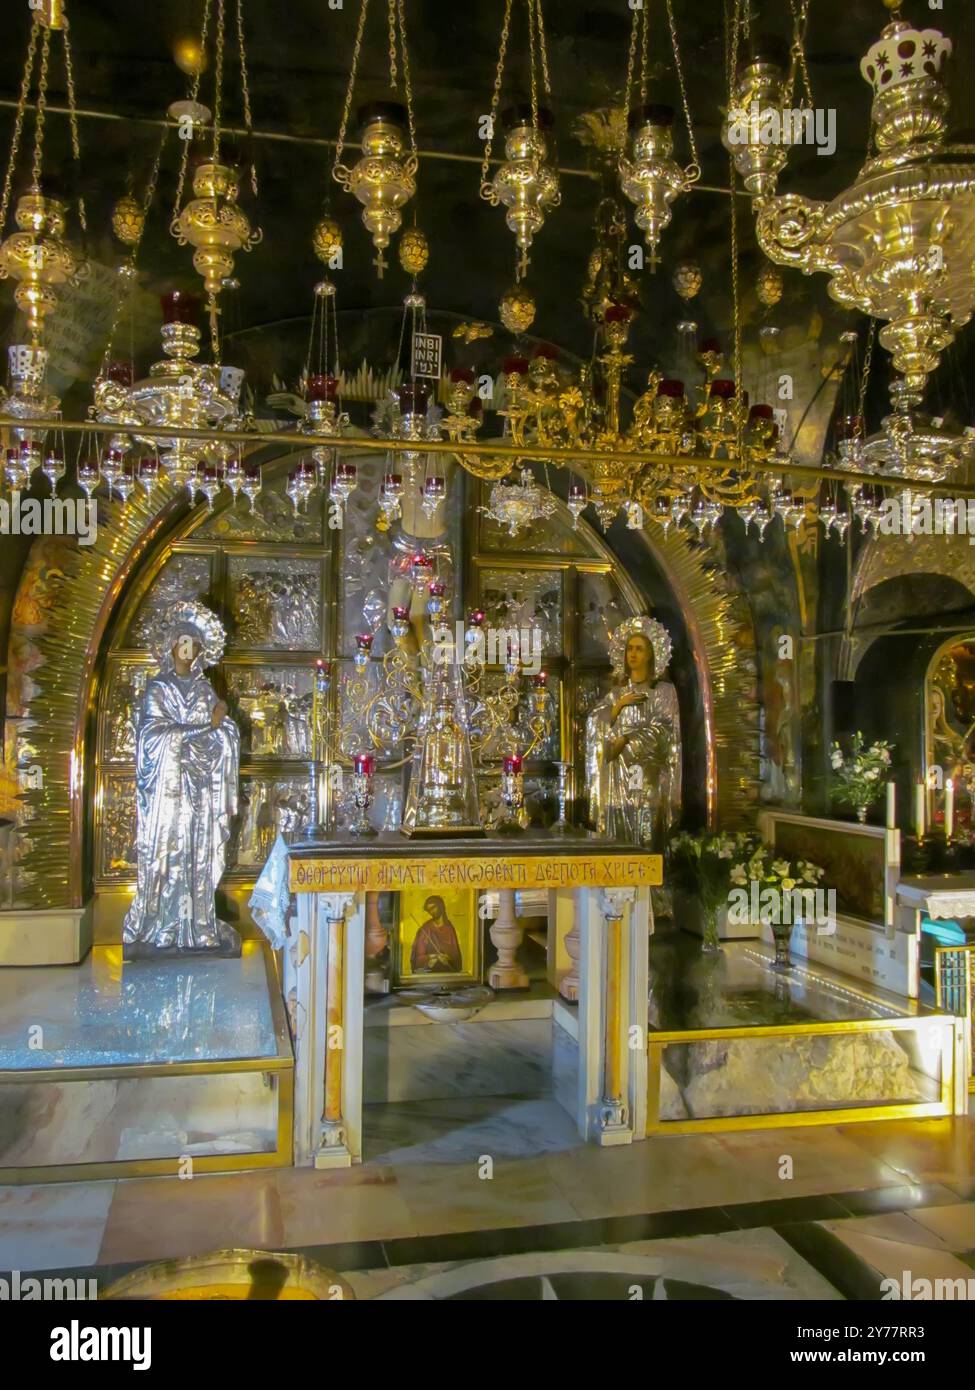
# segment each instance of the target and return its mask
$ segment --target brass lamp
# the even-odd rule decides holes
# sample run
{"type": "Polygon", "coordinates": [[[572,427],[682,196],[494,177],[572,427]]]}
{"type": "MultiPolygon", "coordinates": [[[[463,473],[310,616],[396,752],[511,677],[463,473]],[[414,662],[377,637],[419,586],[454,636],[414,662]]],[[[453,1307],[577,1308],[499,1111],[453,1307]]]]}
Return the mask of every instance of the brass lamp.
{"type": "Polygon", "coordinates": [[[669,225],[672,216],[670,205],[678,194],[688,187],[686,173],[673,158],[673,132],[674,110],[671,106],[646,104],[630,112],[629,127],[632,137],[630,158],[621,157],[620,164],[621,187],[626,197],[635,204],[634,220],[644,233],[647,244],[655,256],[662,232],[669,225]]]}
{"type": "Polygon", "coordinates": [[[789,103],[788,60],[786,47],[777,37],[762,34],[753,40],[734,82],[728,111],[722,126],[721,137],[748,192],[757,198],[766,199],[774,194],[778,177],[786,163],[793,130],[792,122],[782,116],[789,103]]]}
{"type": "Polygon", "coordinates": [[[879,336],[901,378],[890,390],[896,407],[905,414],[921,403],[927,377],[975,308],[975,166],[965,150],[944,144],[948,102],[943,73],[952,43],[934,29],[918,30],[899,18],[889,24],[861,62],[861,72],[874,90],[872,113],[876,154],[868,159],[854,184],[827,204],[795,195],[757,199],[757,236],[771,261],[830,276],[829,292],[836,301],[887,321],[879,336]]]}
{"type": "Polygon", "coordinates": [[[528,255],[534,236],[541,228],[548,212],[559,205],[561,198],[557,172],[548,162],[548,147],[545,132],[552,127],[552,113],[543,107],[537,107],[534,124],[531,104],[519,104],[508,109],[501,115],[505,131],[505,157],[490,183],[485,186],[484,196],[493,206],[502,205],[507,209],[506,224],[515,236],[519,253],[518,274],[523,277],[528,267],[528,255]]]}
{"type": "Polygon", "coordinates": [[[407,153],[407,110],[403,105],[391,102],[374,102],[361,107],[358,114],[362,156],[351,169],[337,164],[333,174],[345,191],[352,193],[363,206],[362,221],[372,238],[377,253],[375,263],[380,277],[386,265],[383,254],[402,222],[401,208],[415,195],[418,160],[415,152],[407,153]]]}

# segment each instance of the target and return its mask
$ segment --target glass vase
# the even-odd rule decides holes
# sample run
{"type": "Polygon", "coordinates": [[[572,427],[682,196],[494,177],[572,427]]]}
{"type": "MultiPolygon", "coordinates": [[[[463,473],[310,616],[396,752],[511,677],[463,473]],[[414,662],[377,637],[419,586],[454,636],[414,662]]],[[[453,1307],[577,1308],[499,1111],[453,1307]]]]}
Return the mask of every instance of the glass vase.
{"type": "Polygon", "coordinates": [[[704,929],[702,950],[706,953],[711,954],[720,953],[722,948],[718,932],[717,915],[717,909],[704,905],[703,909],[704,915],[704,929]]]}
{"type": "Polygon", "coordinates": [[[773,964],[773,968],[778,971],[787,971],[792,969],[793,965],[790,952],[790,943],[793,928],[791,924],[773,924],[771,928],[773,934],[775,950],[775,958],[773,964]]]}

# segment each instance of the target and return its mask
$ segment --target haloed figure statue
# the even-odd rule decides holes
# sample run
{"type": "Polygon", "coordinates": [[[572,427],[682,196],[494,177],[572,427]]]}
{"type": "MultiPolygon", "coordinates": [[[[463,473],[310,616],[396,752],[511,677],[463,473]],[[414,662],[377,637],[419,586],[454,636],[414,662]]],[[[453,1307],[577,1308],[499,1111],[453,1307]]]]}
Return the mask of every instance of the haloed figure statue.
{"type": "Polygon", "coordinates": [[[198,954],[240,955],[240,940],[233,928],[217,919],[214,895],[225,866],[226,847],[237,805],[240,736],[236,724],[227,717],[227,707],[201,672],[219,661],[226,641],[222,624],[211,611],[197,602],[180,602],[155,624],[151,645],[160,667],[157,675],[148,682],[136,729],[137,837],[138,880],[136,897],[123,925],[124,958],[198,954]]]}
{"type": "Polygon", "coordinates": [[[677,695],[674,686],[662,678],[670,659],[671,641],[666,629],[655,620],[643,615],[626,620],[610,636],[610,655],[617,686],[593,708],[586,725],[586,766],[590,795],[590,823],[601,834],[661,850],[668,830],[679,812],[681,793],[681,736],[677,695]]]}

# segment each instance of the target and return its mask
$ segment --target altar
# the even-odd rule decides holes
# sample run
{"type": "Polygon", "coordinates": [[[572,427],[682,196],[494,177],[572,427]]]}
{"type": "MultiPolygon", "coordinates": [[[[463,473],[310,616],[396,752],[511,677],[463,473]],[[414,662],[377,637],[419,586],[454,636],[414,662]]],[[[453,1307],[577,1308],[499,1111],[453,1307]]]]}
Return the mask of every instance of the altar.
{"type": "MultiPolygon", "coordinates": [[[[662,883],[662,857],[582,832],[554,835],[535,832],[501,843],[471,839],[436,840],[410,846],[400,836],[380,835],[366,845],[347,836],[320,844],[277,842],[252,898],[256,917],[274,947],[282,949],[282,986],[295,1044],[295,1163],[322,1167],[344,1167],[362,1159],[364,997],[369,965],[390,951],[388,932],[374,913],[377,894],[418,892],[430,903],[453,891],[496,894],[503,910],[520,890],[543,889],[547,897],[549,1013],[570,1003],[575,1052],[556,1090],[584,1138],[599,1145],[625,1144],[644,1137],[646,1127],[648,944],[653,922],[650,889],[662,883]],[[566,1086],[567,1069],[576,1073],[566,1086]]],[[[499,957],[488,980],[515,997],[530,984],[517,963],[518,923],[498,932],[499,910],[492,933],[499,957]]],[[[438,1011],[444,1027],[450,1028],[450,1001],[438,1011]]],[[[473,930],[482,932],[483,914],[478,906],[473,930]]]]}

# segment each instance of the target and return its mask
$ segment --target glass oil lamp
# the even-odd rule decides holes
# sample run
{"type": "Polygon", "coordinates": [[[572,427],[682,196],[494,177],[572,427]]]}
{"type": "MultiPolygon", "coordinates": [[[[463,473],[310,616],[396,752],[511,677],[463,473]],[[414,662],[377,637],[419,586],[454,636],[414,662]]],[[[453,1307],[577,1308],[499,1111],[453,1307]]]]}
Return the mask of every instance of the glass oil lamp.
{"type": "Polygon", "coordinates": [[[361,672],[365,670],[369,664],[374,635],[370,633],[361,633],[355,635],[355,650],[353,658],[353,663],[356,669],[361,672]]]}
{"type": "Polygon", "coordinates": [[[255,463],[249,463],[244,466],[241,490],[248,500],[250,511],[254,512],[254,505],[262,489],[262,479],[259,465],[255,463]]]}
{"type": "Polygon", "coordinates": [[[352,796],[353,814],[349,827],[349,834],[358,837],[369,837],[377,833],[369,818],[368,813],[374,799],[374,784],[375,760],[372,754],[360,751],[353,758],[352,796]]]}

